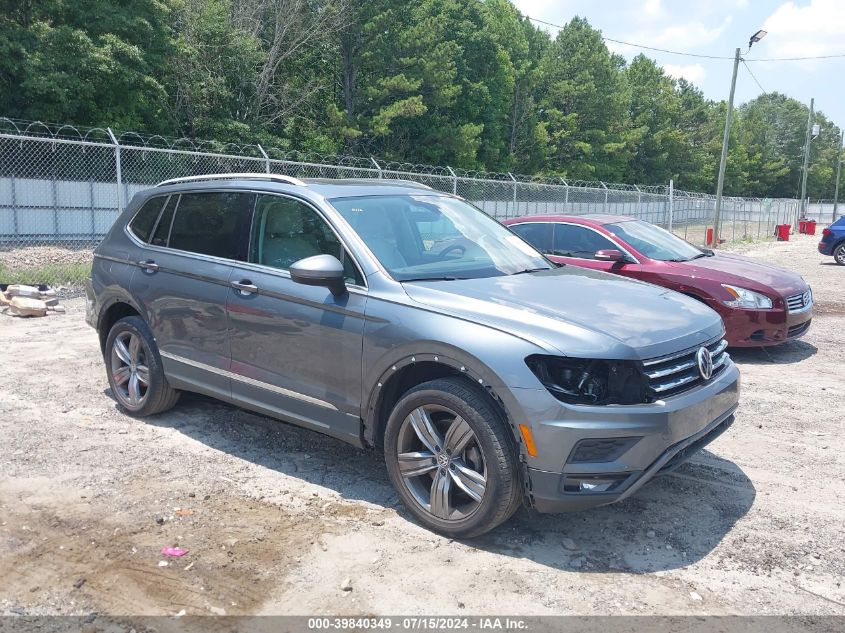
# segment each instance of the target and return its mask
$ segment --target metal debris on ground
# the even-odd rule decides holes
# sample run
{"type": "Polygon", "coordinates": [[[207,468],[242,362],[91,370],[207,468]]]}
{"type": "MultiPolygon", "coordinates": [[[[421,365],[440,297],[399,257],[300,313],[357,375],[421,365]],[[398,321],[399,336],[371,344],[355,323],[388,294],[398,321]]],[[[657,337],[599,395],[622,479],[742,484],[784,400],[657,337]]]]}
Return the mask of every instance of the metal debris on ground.
{"type": "Polygon", "coordinates": [[[19,317],[41,317],[46,316],[50,313],[65,313],[65,308],[60,305],[56,292],[45,285],[35,286],[16,284],[0,284],[0,312],[19,317]]]}

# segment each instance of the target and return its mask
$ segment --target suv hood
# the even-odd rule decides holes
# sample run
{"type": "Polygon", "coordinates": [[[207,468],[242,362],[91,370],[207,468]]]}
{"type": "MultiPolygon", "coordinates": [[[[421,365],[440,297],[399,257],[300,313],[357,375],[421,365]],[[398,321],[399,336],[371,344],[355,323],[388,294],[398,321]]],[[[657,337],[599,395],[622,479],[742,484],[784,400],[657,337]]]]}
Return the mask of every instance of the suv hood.
{"type": "Polygon", "coordinates": [[[719,315],[704,304],[680,294],[657,286],[573,266],[533,273],[477,279],[402,283],[405,291],[412,300],[429,308],[505,331],[568,356],[626,359],[646,359],[668,354],[702,344],[725,332],[719,315]]]}
{"type": "Polygon", "coordinates": [[[784,297],[803,292],[807,289],[808,285],[798,274],[783,268],[733,253],[716,252],[713,256],[700,258],[680,264],[683,268],[685,273],[700,277],[706,277],[724,283],[728,283],[771,294],[772,291],[784,297]]]}

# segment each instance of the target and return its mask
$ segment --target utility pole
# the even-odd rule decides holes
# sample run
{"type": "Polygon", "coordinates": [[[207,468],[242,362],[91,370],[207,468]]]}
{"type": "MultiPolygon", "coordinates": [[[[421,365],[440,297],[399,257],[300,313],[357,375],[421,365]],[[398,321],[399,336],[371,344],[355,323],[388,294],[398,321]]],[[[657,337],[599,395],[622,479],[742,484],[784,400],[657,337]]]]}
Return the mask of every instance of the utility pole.
{"type": "Polygon", "coordinates": [[[802,179],[801,188],[801,200],[800,205],[801,213],[801,217],[806,217],[806,191],[808,171],[812,129],[814,109],[814,99],[811,97],[806,133],[802,179]]]}
{"type": "Polygon", "coordinates": [[[845,144],[845,131],[844,129],[838,146],[838,163],[835,183],[835,187],[832,222],[835,222],[837,216],[838,200],[840,177],[842,164],[843,144],[845,144]]]}
{"type": "Polygon", "coordinates": [[[719,240],[719,232],[722,198],[728,149],[733,112],[733,107],[739,60],[740,62],[740,48],[736,48],[734,61],[732,78],[726,118],[718,177],[713,226],[713,248],[718,248],[719,240]]]}

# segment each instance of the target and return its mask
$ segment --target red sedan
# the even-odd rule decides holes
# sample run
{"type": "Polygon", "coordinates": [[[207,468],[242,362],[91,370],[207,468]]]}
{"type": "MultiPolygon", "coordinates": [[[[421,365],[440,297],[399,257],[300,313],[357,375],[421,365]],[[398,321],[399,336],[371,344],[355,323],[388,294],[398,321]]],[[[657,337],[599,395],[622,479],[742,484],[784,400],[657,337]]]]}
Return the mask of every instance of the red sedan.
{"type": "Polygon", "coordinates": [[[570,216],[552,215],[523,217],[503,221],[514,231],[554,261],[613,273],[663,286],[703,301],[723,317],[729,345],[746,347],[774,345],[803,336],[810,327],[813,303],[811,289],[799,275],[788,270],[734,254],[701,249],[650,223],[629,217],[604,215],[570,216]]]}

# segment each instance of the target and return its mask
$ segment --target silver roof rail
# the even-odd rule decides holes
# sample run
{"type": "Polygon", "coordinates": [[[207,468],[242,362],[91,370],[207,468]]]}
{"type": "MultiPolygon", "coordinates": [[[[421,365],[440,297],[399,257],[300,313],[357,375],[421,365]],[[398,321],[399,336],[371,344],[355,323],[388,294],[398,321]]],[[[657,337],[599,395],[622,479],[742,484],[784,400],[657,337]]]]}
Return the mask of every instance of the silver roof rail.
{"type": "Polygon", "coordinates": [[[296,178],[278,174],[258,173],[232,173],[210,174],[169,179],[158,183],[157,187],[180,183],[219,180],[234,180],[238,179],[253,180],[266,180],[286,183],[301,186],[306,186],[306,183],[296,178]]]}
{"type": "Polygon", "coordinates": [[[417,181],[406,179],[392,179],[386,178],[384,179],[379,179],[380,181],[385,182],[393,182],[398,183],[404,185],[410,185],[426,189],[433,190],[431,186],[425,184],[417,181]]]}
{"type": "Polygon", "coordinates": [[[369,184],[374,183],[383,184],[395,184],[399,186],[413,186],[419,188],[433,190],[430,186],[417,181],[406,179],[380,178],[344,178],[340,179],[328,178],[318,178],[313,180],[322,184],[330,184],[334,181],[338,181],[342,183],[369,184]]]}

